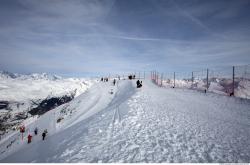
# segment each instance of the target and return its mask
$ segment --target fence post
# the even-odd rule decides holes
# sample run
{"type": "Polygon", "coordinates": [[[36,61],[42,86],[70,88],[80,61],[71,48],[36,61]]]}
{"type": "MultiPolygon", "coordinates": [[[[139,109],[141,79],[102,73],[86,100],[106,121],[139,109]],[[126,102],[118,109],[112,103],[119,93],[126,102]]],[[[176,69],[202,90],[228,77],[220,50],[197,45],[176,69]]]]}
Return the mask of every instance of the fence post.
{"type": "Polygon", "coordinates": [[[156,84],[156,70],[154,73],[154,81],[156,84]]]}
{"type": "Polygon", "coordinates": [[[174,89],[175,87],[175,71],[174,73],[174,89]]]}
{"type": "Polygon", "coordinates": [[[153,80],[154,82],[154,77],[155,75],[153,70],[153,72],[153,80]]]}
{"type": "Polygon", "coordinates": [[[156,84],[156,71],[154,71],[154,81],[156,84]]]}
{"type": "Polygon", "coordinates": [[[159,85],[159,72],[157,72],[157,85],[159,85]]]}
{"type": "Polygon", "coordinates": [[[157,85],[157,70],[155,73],[155,82],[157,85]]]}
{"type": "Polygon", "coordinates": [[[161,88],[163,84],[162,85],[163,81],[163,72],[161,75],[161,88]]]}
{"type": "Polygon", "coordinates": [[[154,82],[155,77],[155,72],[154,70],[152,74],[154,75],[152,75],[153,77],[152,76],[154,82]]]}
{"type": "Polygon", "coordinates": [[[156,72],[156,83],[158,86],[158,72],[156,72]]]}
{"type": "Polygon", "coordinates": [[[153,71],[153,81],[155,81],[155,71],[153,71]]]}
{"type": "Polygon", "coordinates": [[[234,92],[235,84],[234,86],[235,82],[235,66],[233,66],[233,85],[232,92],[232,96],[234,96],[234,92]]]}
{"type": "Polygon", "coordinates": [[[192,73],[192,80],[191,78],[192,82],[191,87],[193,86],[194,77],[193,76],[193,70],[192,73]]]}
{"type": "Polygon", "coordinates": [[[209,83],[208,82],[208,78],[209,70],[207,68],[207,79],[206,77],[207,81],[207,92],[209,87],[208,85],[209,83]]]}

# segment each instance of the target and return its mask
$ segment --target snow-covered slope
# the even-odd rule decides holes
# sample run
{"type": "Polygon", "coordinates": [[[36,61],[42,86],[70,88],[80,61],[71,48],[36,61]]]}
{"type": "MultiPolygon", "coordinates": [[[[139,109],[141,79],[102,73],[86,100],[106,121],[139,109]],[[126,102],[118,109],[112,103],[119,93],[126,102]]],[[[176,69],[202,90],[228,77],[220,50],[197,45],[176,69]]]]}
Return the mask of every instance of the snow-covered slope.
{"type": "Polygon", "coordinates": [[[27,126],[30,132],[38,125],[40,131],[38,136],[34,136],[31,144],[27,144],[27,140],[21,142],[20,133],[17,132],[0,143],[0,156],[1,162],[250,162],[250,122],[249,118],[250,114],[250,104],[249,100],[244,100],[226,96],[209,93],[205,94],[191,90],[180,89],[160,88],[149,81],[145,81],[142,88],[136,89],[134,81],[122,80],[115,87],[108,83],[101,82],[94,85],[83,94],[72,101],[55,109],[47,113],[34,122],[31,121],[27,126]],[[48,128],[49,133],[44,142],[41,139],[41,131],[48,128]],[[112,89],[115,94],[109,94],[112,89]],[[5,147],[9,144],[12,144],[7,148],[5,147]],[[57,121],[61,118],[60,122],[57,121]]]}
{"type": "Polygon", "coordinates": [[[6,133],[11,132],[10,130],[15,128],[24,120],[32,116],[29,114],[36,115],[36,114],[40,115],[53,108],[64,103],[69,101],[75,97],[86,91],[95,81],[95,80],[79,78],[64,78],[54,75],[49,75],[45,73],[39,74],[34,74],[26,75],[16,74],[8,72],[0,71],[0,136],[7,136],[6,133]]]}

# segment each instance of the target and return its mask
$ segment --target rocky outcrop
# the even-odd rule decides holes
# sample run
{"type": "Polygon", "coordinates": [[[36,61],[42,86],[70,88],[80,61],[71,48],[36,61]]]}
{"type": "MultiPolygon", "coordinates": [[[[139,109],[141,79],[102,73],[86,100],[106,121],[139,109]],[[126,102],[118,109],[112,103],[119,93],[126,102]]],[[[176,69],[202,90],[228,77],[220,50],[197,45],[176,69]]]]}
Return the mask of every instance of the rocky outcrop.
{"type": "Polygon", "coordinates": [[[66,95],[62,97],[56,97],[48,98],[44,100],[40,103],[39,102],[38,106],[30,110],[29,113],[32,115],[41,115],[52,109],[54,109],[54,108],[70,101],[75,97],[72,95],[68,96],[66,95]]]}

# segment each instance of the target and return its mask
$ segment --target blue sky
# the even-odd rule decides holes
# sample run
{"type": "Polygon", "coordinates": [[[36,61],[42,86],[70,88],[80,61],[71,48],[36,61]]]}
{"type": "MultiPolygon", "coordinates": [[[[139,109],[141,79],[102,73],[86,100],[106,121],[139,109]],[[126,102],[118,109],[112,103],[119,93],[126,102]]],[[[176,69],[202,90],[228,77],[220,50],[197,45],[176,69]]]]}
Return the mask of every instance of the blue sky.
{"type": "Polygon", "coordinates": [[[0,0],[0,70],[6,70],[19,73],[46,72],[69,76],[78,76],[98,74],[118,73],[142,70],[150,71],[155,69],[161,72],[170,72],[174,71],[187,72],[198,69],[220,67],[246,64],[250,64],[250,0],[159,0],[62,0],[0,0]]]}

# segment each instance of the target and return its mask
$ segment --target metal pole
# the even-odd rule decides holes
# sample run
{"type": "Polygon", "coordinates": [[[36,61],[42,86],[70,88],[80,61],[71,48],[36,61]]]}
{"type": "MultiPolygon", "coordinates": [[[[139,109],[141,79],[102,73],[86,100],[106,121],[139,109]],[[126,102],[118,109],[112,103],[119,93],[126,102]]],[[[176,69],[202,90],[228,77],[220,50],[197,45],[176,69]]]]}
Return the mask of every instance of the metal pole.
{"type": "Polygon", "coordinates": [[[209,87],[208,84],[208,78],[209,70],[207,68],[207,92],[209,87]]]}
{"type": "Polygon", "coordinates": [[[158,86],[158,72],[156,72],[156,83],[158,86]]]}
{"type": "Polygon", "coordinates": [[[156,84],[156,71],[154,71],[154,81],[156,84]]]}
{"type": "Polygon", "coordinates": [[[175,86],[175,71],[174,73],[174,88],[175,86]]]}
{"type": "Polygon", "coordinates": [[[232,96],[234,96],[234,90],[235,84],[234,86],[235,82],[235,67],[233,65],[233,85],[232,92],[232,96]]]}
{"type": "Polygon", "coordinates": [[[154,80],[156,84],[156,70],[155,72],[155,77],[154,80]]]}
{"type": "Polygon", "coordinates": [[[158,86],[158,72],[156,72],[156,83],[158,86]]]}
{"type": "Polygon", "coordinates": [[[157,85],[161,84],[158,82],[160,81],[159,72],[157,74],[157,85]]]}
{"type": "Polygon", "coordinates": [[[162,87],[163,79],[163,72],[161,75],[161,85],[162,87]]]}
{"type": "Polygon", "coordinates": [[[194,78],[193,75],[193,71],[192,73],[192,86],[193,84],[194,78]]]}

